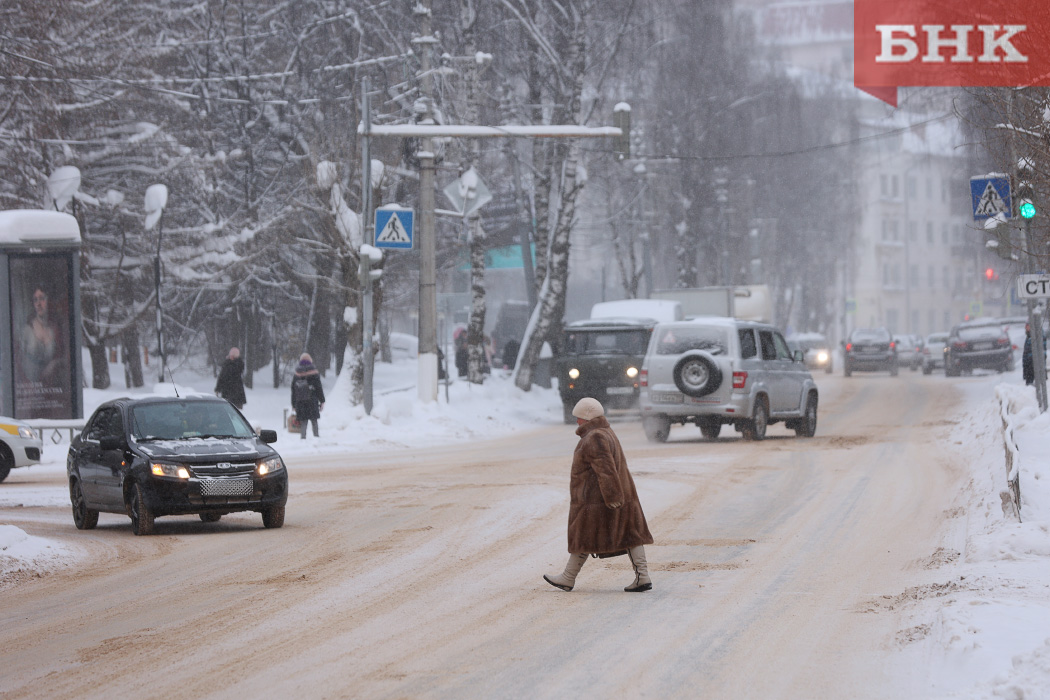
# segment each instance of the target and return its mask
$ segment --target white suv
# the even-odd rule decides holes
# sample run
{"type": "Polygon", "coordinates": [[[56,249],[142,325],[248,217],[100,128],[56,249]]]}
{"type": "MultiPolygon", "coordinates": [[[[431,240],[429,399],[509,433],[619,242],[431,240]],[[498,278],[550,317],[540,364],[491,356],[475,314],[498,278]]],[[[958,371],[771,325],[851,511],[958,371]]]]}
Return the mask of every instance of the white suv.
{"type": "Polygon", "coordinates": [[[799,350],[793,354],[779,331],[771,325],[722,317],[701,317],[687,321],[659,324],[654,328],[640,374],[640,404],[646,436],[653,442],[666,442],[672,423],[697,425],[705,438],[716,439],[723,424],[732,424],[748,440],[763,440],[768,424],[783,421],[801,437],[813,437],[817,422],[818,390],[799,350]]]}

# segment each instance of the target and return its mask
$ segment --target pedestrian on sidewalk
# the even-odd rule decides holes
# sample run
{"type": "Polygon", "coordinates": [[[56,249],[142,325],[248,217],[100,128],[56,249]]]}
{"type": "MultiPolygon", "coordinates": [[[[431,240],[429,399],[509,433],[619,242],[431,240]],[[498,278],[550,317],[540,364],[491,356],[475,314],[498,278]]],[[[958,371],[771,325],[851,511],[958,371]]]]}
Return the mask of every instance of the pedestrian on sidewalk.
{"type": "Polygon", "coordinates": [[[313,364],[311,356],[304,352],[301,356],[291,384],[291,400],[300,428],[301,439],[306,440],[307,422],[311,423],[314,437],[319,437],[318,421],[325,402],[325,398],[318,371],[313,364]]]}
{"type": "Polygon", "coordinates": [[[604,558],[627,554],[635,571],[634,581],[623,589],[628,592],[651,591],[652,585],[648,572],[644,545],[653,543],[622,448],[605,415],[603,407],[595,398],[580,399],[571,413],[577,418],[579,441],[575,449],[570,474],[570,503],[568,523],[568,549],[570,556],[563,573],[543,576],[549,584],[566,591],[572,591],[579,572],[589,555],[604,558]]]}
{"type": "Polygon", "coordinates": [[[226,400],[237,408],[242,409],[246,402],[246,397],[242,377],[244,370],[244,363],[240,356],[240,350],[236,347],[232,347],[229,351],[228,355],[221,368],[215,388],[215,393],[226,400]]]}
{"type": "Polygon", "coordinates": [[[1025,330],[1025,338],[1022,355],[1022,373],[1023,379],[1026,385],[1032,385],[1034,382],[1034,370],[1032,350],[1032,346],[1031,329],[1030,324],[1026,323],[1025,330]]]}

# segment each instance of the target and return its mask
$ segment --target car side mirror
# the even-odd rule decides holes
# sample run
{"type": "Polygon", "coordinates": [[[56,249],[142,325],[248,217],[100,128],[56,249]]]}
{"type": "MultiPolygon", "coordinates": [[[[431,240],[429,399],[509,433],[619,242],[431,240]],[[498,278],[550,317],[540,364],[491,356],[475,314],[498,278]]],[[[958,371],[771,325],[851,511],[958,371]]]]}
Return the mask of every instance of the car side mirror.
{"type": "Polygon", "coordinates": [[[267,444],[271,444],[277,441],[278,438],[276,430],[260,430],[258,435],[261,441],[267,444]]]}
{"type": "Polygon", "coordinates": [[[795,350],[793,354],[793,358],[794,362],[799,363],[804,362],[804,352],[801,350],[795,350]]]}
{"type": "Polygon", "coordinates": [[[110,451],[123,449],[124,445],[123,437],[111,435],[109,436],[105,436],[100,439],[100,447],[102,451],[110,451]]]}

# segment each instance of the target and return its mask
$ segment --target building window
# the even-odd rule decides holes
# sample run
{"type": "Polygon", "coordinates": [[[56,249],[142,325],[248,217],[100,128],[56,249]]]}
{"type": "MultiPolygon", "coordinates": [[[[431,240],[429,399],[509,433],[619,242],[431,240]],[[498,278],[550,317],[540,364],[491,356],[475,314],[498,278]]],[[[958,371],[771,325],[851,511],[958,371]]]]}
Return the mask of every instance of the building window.
{"type": "Polygon", "coordinates": [[[950,271],[948,266],[943,266],[943,284],[945,290],[950,290],[951,286],[950,271]]]}
{"type": "Polygon", "coordinates": [[[948,246],[950,242],[949,241],[949,227],[947,223],[942,224],[942,241],[943,245],[948,246]]]}
{"type": "Polygon", "coordinates": [[[951,326],[951,317],[949,311],[944,311],[944,323],[942,328],[946,330],[950,330],[951,326]]]}
{"type": "Polygon", "coordinates": [[[928,324],[927,333],[931,333],[935,332],[936,328],[936,312],[933,310],[929,310],[928,315],[928,324]]]}
{"type": "Polygon", "coordinates": [[[890,266],[887,264],[883,264],[883,285],[888,286],[890,282],[890,266]]]}
{"type": "Polygon", "coordinates": [[[899,333],[899,312],[895,309],[888,309],[886,312],[886,317],[888,330],[892,333],[899,333]]]}
{"type": "Polygon", "coordinates": [[[900,288],[901,284],[901,269],[899,264],[894,264],[892,267],[892,283],[894,287],[900,288]]]}
{"type": "Polygon", "coordinates": [[[917,182],[915,177],[905,177],[905,197],[910,200],[915,200],[917,196],[917,182]]]}
{"type": "Polygon", "coordinates": [[[932,265],[928,265],[928,285],[930,288],[934,288],[936,284],[935,275],[935,267],[932,265]]]}
{"type": "Polygon", "coordinates": [[[926,227],[926,234],[927,244],[933,245],[935,241],[934,232],[934,227],[932,222],[927,222],[926,227]]]}
{"type": "Polygon", "coordinates": [[[898,240],[898,223],[896,219],[891,219],[888,224],[889,226],[890,236],[891,240],[896,241],[898,240]]]}
{"type": "Polygon", "coordinates": [[[888,197],[889,195],[888,176],[885,174],[880,174],[880,194],[884,197],[888,197]]]}
{"type": "Polygon", "coordinates": [[[915,264],[911,264],[909,267],[909,287],[915,287],[919,286],[919,266],[915,264]]]}
{"type": "Polygon", "coordinates": [[[929,201],[933,199],[933,182],[932,178],[926,178],[926,197],[929,201]]]}
{"type": "Polygon", "coordinates": [[[909,330],[910,333],[918,333],[919,329],[919,318],[920,314],[918,310],[912,310],[911,315],[911,324],[909,330]]]}
{"type": "Polygon", "coordinates": [[[917,242],[917,229],[918,225],[917,222],[909,221],[908,224],[908,240],[911,242],[917,242]]]}
{"type": "Polygon", "coordinates": [[[897,175],[891,175],[891,197],[895,199],[899,197],[899,179],[897,175]]]}

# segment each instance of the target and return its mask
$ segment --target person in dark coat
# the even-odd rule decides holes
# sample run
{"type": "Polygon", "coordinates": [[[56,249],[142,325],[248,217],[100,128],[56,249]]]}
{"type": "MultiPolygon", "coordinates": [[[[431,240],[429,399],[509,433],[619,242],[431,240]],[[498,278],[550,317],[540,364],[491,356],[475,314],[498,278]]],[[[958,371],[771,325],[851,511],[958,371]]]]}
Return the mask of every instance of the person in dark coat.
{"type": "Polygon", "coordinates": [[[1032,350],[1032,342],[1030,324],[1026,324],[1025,331],[1026,335],[1023,348],[1022,359],[1022,374],[1026,385],[1032,385],[1034,382],[1034,368],[1032,350]]]}
{"type": "Polygon", "coordinates": [[[291,388],[291,399],[300,427],[301,439],[306,440],[307,422],[312,423],[312,429],[314,437],[319,437],[318,421],[325,402],[325,397],[318,370],[313,365],[311,355],[303,352],[293,378],[291,388]]]}
{"type": "Polygon", "coordinates": [[[242,377],[244,370],[244,363],[240,356],[240,351],[236,346],[229,350],[228,356],[221,368],[215,388],[215,393],[239,409],[243,408],[246,402],[246,397],[242,377]]]}
{"type": "Polygon", "coordinates": [[[648,572],[644,545],[653,542],[623,450],[598,401],[590,397],[579,400],[571,414],[577,418],[579,441],[574,453],[570,477],[570,505],[568,523],[568,549],[570,556],[563,573],[543,576],[548,583],[567,592],[573,589],[576,577],[589,555],[603,557],[627,554],[635,570],[635,580],[623,590],[630,592],[651,591],[652,583],[648,572]]]}

